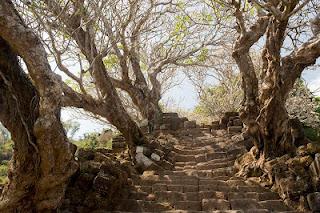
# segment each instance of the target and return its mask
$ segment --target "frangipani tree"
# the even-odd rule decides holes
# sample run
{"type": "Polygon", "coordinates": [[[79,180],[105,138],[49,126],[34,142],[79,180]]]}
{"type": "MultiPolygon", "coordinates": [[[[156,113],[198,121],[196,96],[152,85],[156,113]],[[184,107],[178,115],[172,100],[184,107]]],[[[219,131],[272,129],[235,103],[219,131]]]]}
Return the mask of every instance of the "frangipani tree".
{"type": "MultiPolygon", "coordinates": [[[[124,91],[129,95],[133,103],[139,110],[143,118],[153,121],[161,112],[159,104],[163,91],[163,80],[170,80],[167,73],[173,73],[179,67],[201,64],[214,47],[221,43],[226,30],[220,23],[222,15],[217,16],[210,14],[209,10],[203,5],[199,5],[197,1],[186,2],[171,0],[165,0],[157,1],[153,0],[113,1],[104,0],[84,1],[62,1],[49,0],[35,2],[23,1],[19,4],[21,9],[35,27],[41,30],[39,33],[54,58],[58,68],[68,76],[70,82],[76,86],[78,95],[89,96],[100,102],[104,102],[106,96],[103,91],[107,86],[101,83],[95,71],[98,61],[103,77],[109,79],[111,85],[124,91]],[[79,62],[77,68],[68,66],[68,61],[79,62]],[[25,6],[29,10],[24,10],[25,6]]],[[[113,122],[109,122],[117,127],[113,122]]]]}
{"type": "Polygon", "coordinates": [[[232,7],[237,24],[238,38],[234,45],[233,56],[239,68],[242,78],[242,88],[244,92],[243,108],[240,116],[248,128],[248,130],[255,140],[255,144],[264,158],[281,155],[291,151],[293,146],[288,124],[288,114],[285,105],[287,99],[296,81],[307,67],[314,65],[320,54],[319,16],[316,11],[318,3],[309,0],[303,1],[296,0],[290,1],[280,1],[276,0],[264,1],[253,0],[249,2],[232,0],[224,3],[232,7]],[[304,25],[303,28],[307,30],[305,34],[297,29],[297,45],[290,49],[285,49],[287,43],[291,33],[290,28],[295,25],[298,18],[305,21],[307,18],[312,24],[312,34],[310,28],[304,25]],[[263,50],[261,54],[261,59],[263,63],[261,75],[257,76],[250,54],[251,47],[260,42],[264,44],[263,50]],[[247,14],[254,10],[254,14],[247,14]],[[301,38],[304,38],[301,44],[301,38]]]}

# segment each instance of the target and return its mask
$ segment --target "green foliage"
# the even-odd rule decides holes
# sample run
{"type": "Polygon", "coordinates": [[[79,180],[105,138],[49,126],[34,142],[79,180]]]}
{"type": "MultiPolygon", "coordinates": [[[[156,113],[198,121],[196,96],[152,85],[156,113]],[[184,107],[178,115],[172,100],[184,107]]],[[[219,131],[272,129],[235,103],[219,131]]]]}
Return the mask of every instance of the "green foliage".
{"type": "Polygon", "coordinates": [[[6,177],[7,175],[8,169],[8,165],[6,164],[0,164],[0,177],[6,177]]]}
{"type": "Polygon", "coordinates": [[[109,141],[105,143],[100,143],[98,139],[99,135],[100,134],[93,132],[95,133],[88,133],[84,135],[84,138],[74,142],[78,147],[83,148],[88,148],[92,149],[101,148],[112,149],[112,140],[109,141]]]}
{"type": "Polygon", "coordinates": [[[0,164],[0,184],[6,184],[8,180],[7,176],[8,170],[8,165],[6,164],[0,164]]]}
{"type": "Polygon", "coordinates": [[[89,148],[93,149],[98,147],[98,133],[88,133],[84,135],[84,138],[80,140],[75,142],[75,143],[78,147],[85,148],[89,148]]]}
{"type": "MultiPolygon", "coordinates": [[[[12,140],[8,140],[4,143],[0,143],[0,159],[4,159],[12,156],[13,150],[13,142],[12,140]]],[[[6,183],[8,179],[7,178],[8,167],[9,161],[7,160],[4,160],[0,161],[0,184],[4,184],[6,183]]]]}
{"type": "Polygon", "coordinates": [[[171,34],[175,42],[178,42],[182,40],[188,32],[188,28],[191,23],[191,20],[189,16],[185,15],[178,15],[174,24],[174,28],[172,33],[171,34]]]}
{"type": "Polygon", "coordinates": [[[201,93],[199,105],[195,107],[194,112],[196,114],[208,116],[218,116],[228,111],[239,111],[240,105],[242,98],[242,91],[240,88],[240,75],[231,75],[228,80],[220,83],[220,84],[207,88],[201,93]]]}
{"type": "Polygon", "coordinates": [[[103,62],[105,66],[107,69],[111,69],[117,67],[117,66],[119,63],[119,61],[116,55],[112,54],[109,55],[103,59],[103,62]]]}
{"type": "Polygon", "coordinates": [[[209,51],[208,48],[205,48],[201,49],[200,53],[197,57],[197,61],[201,62],[205,62],[207,60],[209,51]]]}

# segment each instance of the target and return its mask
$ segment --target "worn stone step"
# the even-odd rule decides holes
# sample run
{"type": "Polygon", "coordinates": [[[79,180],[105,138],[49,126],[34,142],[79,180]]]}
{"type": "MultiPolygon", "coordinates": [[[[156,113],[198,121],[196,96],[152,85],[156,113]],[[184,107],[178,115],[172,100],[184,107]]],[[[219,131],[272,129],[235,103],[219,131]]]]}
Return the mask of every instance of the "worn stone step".
{"type": "Polygon", "coordinates": [[[257,209],[265,209],[261,207],[256,199],[244,198],[239,198],[237,199],[229,199],[230,204],[232,209],[240,210],[257,209]]]}
{"type": "Polygon", "coordinates": [[[225,161],[227,162],[217,163],[206,163],[208,162],[203,163],[199,163],[196,165],[196,169],[202,170],[215,169],[221,168],[230,167],[234,165],[234,161],[225,161]]]}
{"type": "Polygon", "coordinates": [[[161,177],[165,180],[198,180],[198,178],[194,176],[186,175],[164,175],[161,177]]]}
{"type": "Polygon", "coordinates": [[[198,163],[195,161],[191,161],[187,162],[175,162],[175,166],[183,167],[186,166],[194,166],[198,163]]]}
{"type": "Polygon", "coordinates": [[[202,199],[202,210],[206,211],[217,210],[229,210],[231,209],[229,201],[228,201],[224,199],[202,199]]]}
{"type": "Polygon", "coordinates": [[[144,200],[148,197],[149,193],[141,191],[131,191],[129,194],[128,199],[139,200],[144,200]]]}
{"type": "Polygon", "coordinates": [[[154,194],[156,198],[157,201],[165,201],[169,202],[174,203],[178,201],[199,201],[199,196],[198,192],[187,192],[169,191],[155,191],[154,194]]]}
{"type": "Polygon", "coordinates": [[[227,182],[222,180],[214,180],[209,178],[205,179],[201,179],[200,177],[199,181],[199,185],[201,185],[208,186],[206,185],[213,186],[228,186],[227,182]]]}
{"type": "Polygon", "coordinates": [[[219,159],[221,158],[209,160],[204,163],[206,163],[210,164],[223,163],[231,161],[235,161],[236,159],[236,157],[232,156],[228,156],[225,158],[219,159]]]}
{"type": "Polygon", "coordinates": [[[206,155],[207,161],[213,160],[216,159],[220,159],[227,158],[227,153],[225,152],[214,152],[210,153],[207,153],[206,155]]]}
{"type": "Polygon", "coordinates": [[[198,179],[194,179],[190,178],[186,179],[181,178],[180,180],[178,179],[172,179],[174,180],[162,178],[160,180],[146,179],[138,179],[134,180],[134,184],[136,185],[147,186],[151,186],[155,184],[159,184],[176,185],[178,184],[183,185],[197,185],[198,183],[198,179]]]}
{"type": "Polygon", "coordinates": [[[292,210],[281,200],[268,200],[264,201],[260,201],[259,204],[259,205],[266,209],[268,209],[272,211],[287,211],[292,210]]]}
{"type": "Polygon", "coordinates": [[[175,161],[178,162],[193,162],[191,161],[195,162],[195,155],[190,155],[176,154],[175,157],[175,161]]]}
{"type": "Polygon", "coordinates": [[[196,185],[191,185],[175,184],[177,185],[169,184],[170,185],[164,184],[156,184],[152,185],[152,192],[161,191],[169,191],[182,192],[186,193],[187,192],[198,192],[199,188],[198,184],[196,185]]]}
{"type": "Polygon", "coordinates": [[[202,207],[201,202],[197,201],[179,201],[174,204],[174,208],[176,209],[192,211],[201,211],[202,209],[202,207]]]}
{"type": "Polygon", "coordinates": [[[194,155],[203,154],[207,152],[207,150],[200,148],[202,149],[188,149],[180,148],[176,147],[178,148],[174,148],[173,152],[178,153],[176,154],[189,155],[194,155]]]}
{"type": "Polygon", "coordinates": [[[256,199],[260,201],[273,200],[280,200],[280,196],[277,193],[273,192],[235,192],[233,193],[229,193],[228,196],[229,199],[244,198],[249,198],[256,199]]]}
{"type": "Polygon", "coordinates": [[[140,212],[146,212],[151,210],[154,212],[159,212],[163,211],[172,210],[173,208],[169,203],[165,203],[165,202],[160,203],[153,201],[147,201],[139,200],[127,199],[125,200],[117,200],[116,203],[119,204],[116,208],[115,210],[117,211],[121,211],[140,212]]]}

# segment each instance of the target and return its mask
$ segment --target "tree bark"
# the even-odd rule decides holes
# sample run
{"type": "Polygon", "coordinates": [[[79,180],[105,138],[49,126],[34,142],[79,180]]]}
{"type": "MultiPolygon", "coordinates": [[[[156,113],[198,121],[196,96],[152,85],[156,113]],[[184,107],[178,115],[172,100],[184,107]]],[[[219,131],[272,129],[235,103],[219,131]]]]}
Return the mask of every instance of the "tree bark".
{"type": "Polygon", "coordinates": [[[295,147],[293,143],[294,137],[291,133],[288,123],[288,114],[285,105],[289,92],[291,91],[295,82],[300,76],[303,70],[307,67],[314,64],[320,55],[320,34],[316,35],[307,42],[287,56],[283,58],[281,56],[281,49],[285,40],[288,23],[292,11],[294,11],[299,1],[287,2],[288,6],[285,11],[283,6],[279,11],[280,15],[269,14],[268,16],[260,17],[254,25],[247,31],[242,13],[240,10],[240,5],[235,4],[236,8],[236,16],[240,30],[240,34],[236,42],[233,56],[236,61],[243,79],[243,83],[242,87],[245,92],[241,117],[248,128],[248,132],[254,140],[256,146],[260,152],[262,159],[274,157],[293,152],[295,147]],[[263,67],[259,82],[257,77],[253,66],[249,51],[253,44],[255,44],[264,35],[266,35],[266,41],[264,49],[262,53],[263,67]]]}
{"type": "Polygon", "coordinates": [[[17,57],[3,39],[0,39],[0,120],[11,133],[14,144],[14,152],[10,163],[8,175],[9,181],[5,187],[0,198],[0,212],[32,212],[36,210],[33,198],[35,195],[35,183],[39,175],[39,158],[37,142],[33,132],[34,123],[38,117],[39,111],[39,97],[36,90],[27,76],[20,67],[17,57]]]}
{"type": "Polygon", "coordinates": [[[60,121],[61,99],[63,92],[59,81],[53,73],[47,60],[46,52],[37,36],[31,30],[27,28],[18,14],[10,0],[4,0],[0,2],[0,36],[6,41],[13,51],[20,55],[24,60],[26,64],[34,86],[38,92],[40,98],[39,105],[39,112],[33,126],[33,133],[37,143],[34,145],[30,139],[29,143],[33,144],[38,155],[39,159],[39,166],[34,168],[38,169],[37,180],[34,182],[33,197],[29,198],[33,201],[36,212],[50,212],[57,208],[62,201],[67,184],[70,177],[77,169],[77,165],[74,159],[75,146],[68,142],[64,129],[60,121]]]}

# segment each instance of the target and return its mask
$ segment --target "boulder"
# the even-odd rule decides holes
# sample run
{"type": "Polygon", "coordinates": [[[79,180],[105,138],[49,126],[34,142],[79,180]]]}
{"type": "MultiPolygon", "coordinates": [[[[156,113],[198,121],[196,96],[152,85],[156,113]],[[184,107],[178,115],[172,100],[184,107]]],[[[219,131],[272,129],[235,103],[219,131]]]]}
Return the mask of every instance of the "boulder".
{"type": "Polygon", "coordinates": [[[161,157],[158,155],[154,153],[151,154],[151,159],[157,161],[157,162],[161,160],[161,157]]]}
{"type": "Polygon", "coordinates": [[[90,161],[86,161],[80,164],[80,171],[83,173],[97,174],[100,170],[101,163],[91,160],[90,161]]]}
{"type": "Polygon", "coordinates": [[[76,158],[77,157],[79,161],[93,160],[95,155],[95,153],[93,149],[89,149],[82,148],[78,149],[78,150],[76,154],[76,158]]]}

